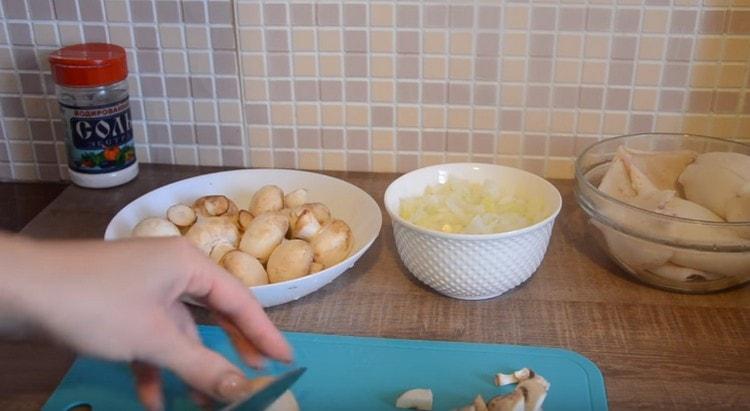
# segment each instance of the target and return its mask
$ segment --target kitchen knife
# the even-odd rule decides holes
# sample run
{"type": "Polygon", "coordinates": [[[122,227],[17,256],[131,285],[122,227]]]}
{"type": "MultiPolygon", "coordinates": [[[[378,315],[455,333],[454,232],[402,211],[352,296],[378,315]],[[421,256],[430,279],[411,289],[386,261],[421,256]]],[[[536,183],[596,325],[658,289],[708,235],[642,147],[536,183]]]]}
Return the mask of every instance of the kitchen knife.
{"type": "Polygon", "coordinates": [[[297,381],[297,380],[306,370],[305,366],[297,369],[284,373],[262,389],[224,407],[219,411],[262,411],[271,404],[297,381]]]}

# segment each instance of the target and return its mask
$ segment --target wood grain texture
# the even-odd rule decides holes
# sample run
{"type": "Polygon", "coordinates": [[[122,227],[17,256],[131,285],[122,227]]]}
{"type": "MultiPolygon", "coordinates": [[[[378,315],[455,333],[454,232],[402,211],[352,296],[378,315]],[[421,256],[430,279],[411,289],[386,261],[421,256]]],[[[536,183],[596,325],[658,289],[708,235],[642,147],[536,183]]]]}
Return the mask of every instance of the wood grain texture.
{"type": "MultiPolygon", "coordinates": [[[[525,283],[505,295],[487,301],[461,301],[439,295],[417,281],[399,261],[388,216],[384,212],[382,233],[355,267],[321,290],[297,301],[267,310],[271,318],[282,330],[384,337],[537,345],[573,349],[594,361],[604,374],[610,405],[613,410],[642,409],[748,409],[750,405],[750,286],[708,295],[684,295],[654,289],[630,279],[599,249],[593,237],[588,234],[586,217],[575,203],[571,181],[553,181],[563,196],[564,205],[554,229],[547,255],[538,271],[525,283]]],[[[128,202],[154,188],[179,179],[216,170],[208,168],[145,165],[136,181],[118,189],[92,191],[70,186],[22,231],[38,238],[101,238],[109,219],[128,202]]],[[[0,345],[0,409],[31,409],[40,407],[72,358],[68,355],[56,356],[21,347],[0,345]],[[4,388],[19,369],[29,369],[29,376],[17,390],[4,388]]],[[[369,192],[381,207],[384,190],[397,174],[343,173],[325,173],[348,181],[369,192]]],[[[212,323],[205,311],[195,308],[193,312],[199,322],[212,323]]]]}

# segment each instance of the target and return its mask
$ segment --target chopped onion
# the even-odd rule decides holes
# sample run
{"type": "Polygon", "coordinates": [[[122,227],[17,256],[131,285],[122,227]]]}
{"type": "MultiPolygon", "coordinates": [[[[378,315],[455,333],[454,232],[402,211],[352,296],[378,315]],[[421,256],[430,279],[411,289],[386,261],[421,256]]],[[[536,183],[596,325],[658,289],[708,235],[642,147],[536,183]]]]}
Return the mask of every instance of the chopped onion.
{"type": "Polygon", "coordinates": [[[546,208],[540,199],[521,198],[498,183],[487,180],[482,184],[452,177],[445,183],[426,187],[422,196],[401,198],[399,214],[402,218],[414,224],[425,228],[448,233],[480,234],[499,233],[519,229],[533,224],[544,218],[546,208]]]}

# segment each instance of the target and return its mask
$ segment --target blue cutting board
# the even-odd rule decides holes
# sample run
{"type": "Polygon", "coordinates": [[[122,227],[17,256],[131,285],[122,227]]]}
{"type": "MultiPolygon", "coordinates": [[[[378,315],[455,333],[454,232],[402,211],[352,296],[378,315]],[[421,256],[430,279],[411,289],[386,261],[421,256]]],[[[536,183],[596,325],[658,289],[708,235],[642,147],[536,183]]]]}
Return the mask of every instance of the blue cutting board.
{"type": "MultiPolygon", "coordinates": [[[[478,393],[486,399],[512,391],[515,386],[494,387],[494,374],[498,372],[508,373],[524,367],[532,368],[552,384],[543,408],[547,410],[608,410],[602,373],[590,360],[572,351],[543,347],[374,338],[287,332],[286,336],[295,351],[295,364],[269,363],[264,373],[277,374],[296,366],[304,366],[309,369],[292,388],[302,410],[394,410],[395,399],[404,391],[413,388],[431,388],[434,396],[434,411],[451,410],[470,403],[478,393]]],[[[95,410],[143,410],[135,396],[135,391],[128,365],[85,358],[78,358],[43,408],[44,411],[64,411],[75,405],[88,404],[95,410]]],[[[187,388],[170,373],[164,373],[167,410],[200,410],[188,400],[187,388]]],[[[240,364],[240,360],[223,331],[215,326],[200,326],[199,330],[205,344],[228,357],[233,363],[240,364]]],[[[258,373],[242,365],[247,373],[253,375],[258,373]]]]}

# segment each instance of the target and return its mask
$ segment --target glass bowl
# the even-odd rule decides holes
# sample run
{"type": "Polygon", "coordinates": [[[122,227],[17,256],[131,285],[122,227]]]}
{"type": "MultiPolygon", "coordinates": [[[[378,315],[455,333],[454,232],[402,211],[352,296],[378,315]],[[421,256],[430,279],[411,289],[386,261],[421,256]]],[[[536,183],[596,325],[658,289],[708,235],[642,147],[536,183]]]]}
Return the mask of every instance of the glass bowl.
{"type": "MultiPolygon", "coordinates": [[[[576,199],[589,218],[591,231],[605,251],[620,267],[639,280],[656,287],[668,290],[691,293],[707,293],[726,289],[750,281],[750,221],[720,222],[683,218],[641,208],[622,201],[597,189],[621,145],[630,149],[660,152],[676,150],[693,150],[699,154],[711,152],[732,152],[750,155],[750,145],[733,141],[697,135],[662,133],[645,133],[614,137],[594,144],[581,153],[575,164],[576,186],[576,199]]],[[[676,187],[679,193],[683,188],[679,183],[676,187]]]]}

